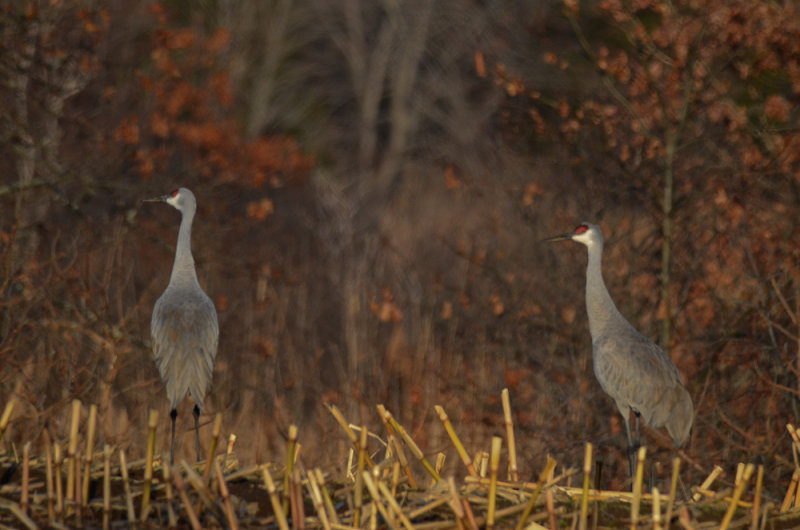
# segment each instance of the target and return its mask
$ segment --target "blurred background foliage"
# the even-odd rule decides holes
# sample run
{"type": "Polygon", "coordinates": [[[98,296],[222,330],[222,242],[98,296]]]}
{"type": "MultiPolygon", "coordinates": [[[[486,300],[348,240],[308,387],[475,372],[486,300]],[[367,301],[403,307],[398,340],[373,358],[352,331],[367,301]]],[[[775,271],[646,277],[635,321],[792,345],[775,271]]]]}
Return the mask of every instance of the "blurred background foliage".
{"type": "MultiPolygon", "coordinates": [[[[103,439],[135,453],[143,441],[148,410],[169,408],[148,348],[151,305],[167,284],[179,219],[176,212],[139,201],[186,185],[200,200],[193,247],[201,282],[217,305],[222,334],[206,419],[222,411],[225,431],[238,434],[240,460],[258,462],[281,458],[287,425],[300,425],[303,458],[315,464],[339,464],[348,444],[322,404],[337,404],[349,420],[381,429],[374,405],[383,403],[431,454],[448,446],[432,406],[442,404],[471,450],[485,449],[502,424],[501,388],[510,388],[523,474],[536,475],[549,452],[565,465],[579,465],[585,440],[596,444],[606,465],[606,487],[624,487],[627,470],[621,421],[593,375],[583,297],[585,250],[577,245],[540,245],[539,240],[587,220],[601,224],[606,236],[605,278],[621,312],[670,352],[686,381],[698,409],[693,436],[682,452],[688,481],[720,464],[730,473],[738,460],[768,465],[767,486],[779,491],[794,469],[785,423],[797,421],[800,384],[800,278],[798,274],[800,191],[800,15],[796,2],[733,0],[477,1],[265,0],[168,1],[30,0],[0,3],[0,260],[1,264],[0,399],[20,402],[7,440],[16,444],[65,436],[68,403],[74,398],[99,405],[103,439]]],[[[648,450],[669,469],[670,442],[664,431],[646,431],[648,450]]],[[[182,452],[191,458],[189,401],[180,412],[182,452]]],[[[455,453],[448,458],[450,472],[460,472],[455,453]]]]}

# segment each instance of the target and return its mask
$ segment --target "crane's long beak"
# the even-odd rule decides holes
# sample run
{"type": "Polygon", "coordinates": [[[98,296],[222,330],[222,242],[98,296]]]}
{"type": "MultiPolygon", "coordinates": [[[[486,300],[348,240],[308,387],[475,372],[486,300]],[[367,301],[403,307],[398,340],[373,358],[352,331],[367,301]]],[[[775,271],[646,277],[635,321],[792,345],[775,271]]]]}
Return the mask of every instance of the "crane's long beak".
{"type": "Polygon", "coordinates": [[[166,202],[170,195],[163,195],[159,196],[145,199],[142,200],[142,202],[166,202]]]}
{"type": "Polygon", "coordinates": [[[543,242],[551,242],[565,240],[571,240],[573,236],[573,232],[568,232],[570,233],[566,233],[546,238],[541,241],[543,242]]]}

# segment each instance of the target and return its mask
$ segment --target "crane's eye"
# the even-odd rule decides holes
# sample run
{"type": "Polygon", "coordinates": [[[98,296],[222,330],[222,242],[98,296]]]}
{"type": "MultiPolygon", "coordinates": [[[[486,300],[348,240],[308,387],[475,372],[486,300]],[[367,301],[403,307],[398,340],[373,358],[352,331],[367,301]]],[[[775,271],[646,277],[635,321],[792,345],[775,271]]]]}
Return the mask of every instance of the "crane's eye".
{"type": "Polygon", "coordinates": [[[179,189],[174,189],[176,190],[172,191],[170,195],[173,197],[176,197],[178,195],[179,191],[179,189]]]}
{"type": "Polygon", "coordinates": [[[586,232],[590,229],[589,228],[586,224],[582,224],[577,227],[574,231],[575,234],[581,234],[586,232]]]}

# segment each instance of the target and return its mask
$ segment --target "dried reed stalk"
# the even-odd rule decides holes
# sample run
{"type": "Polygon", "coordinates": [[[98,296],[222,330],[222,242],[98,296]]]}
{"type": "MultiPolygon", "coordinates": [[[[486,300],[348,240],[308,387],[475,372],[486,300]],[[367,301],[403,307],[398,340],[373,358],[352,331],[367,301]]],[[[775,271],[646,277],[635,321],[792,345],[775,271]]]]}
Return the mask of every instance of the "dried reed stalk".
{"type": "Polygon", "coordinates": [[[422,451],[412,438],[396,420],[390,412],[381,405],[378,405],[379,409],[383,411],[383,417],[386,422],[387,420],[394,431],[395,432],[400,435],[404,442],[409,448],[412,453],[423,466],[430,475],[437,481],[441,480],[441,477],[424,455],[422,451]]]}
{"type": "Polygon", "coordinates": [[[283,511],[286,516],[289,512],[290,493],[289,484],[291,474],[294,468],[295,458],[295,453],[298,431],[297,426],[293,424],[289,426],[287,444],[287,454],[286,471],[284,477],[283,511]]]}
{"type": "Polygon", "coordinates": [[[431,512],[437,508],[446,504],[449,500],[449,498],[444,496],[437,496],[430,502],[420,507],[410,511],[407,516],[411,519],[415,519],[429,512],[431,512]]]}
{"type": "Polygon", "coordinates": [[[480,527],[479,526],[469,503],[466,498],[461,499],[465,515],[468,522],[467,526],[471,529],[476,530],[480,527]]]}
{"type": "Polygon", "coordinates": [[[340,522],[331,497],[326,486],[323,474],[319,468],[315,468],[314,473],[326,506],[330,520],[333,525],[339,525],[340,522]]]}
{"type": "Polygon", "coordinates": [[[673,461],[671,480],[665,520],[668,526],[671,520],[673,510],[677,493],[677,486],[680,469],[680,458],[675,457],[673,461]]]}
{"type": "Polygon", "coordinates": [[[7,499],[0,498],[0,510],[4,510],[9,512],[27,528],[33,530],[38,528],[35,522],[23,512],[18,504],[7,499]]]}
{"type": "Polygon", "coordinates": [[[373,501],[372,504],[380,513],[390,528],[395,528],[395,519],[388,511],[381,500],[381,496],[376,485],[368,471],[361,472],[363,482],[370,494],[373,501]]]}
{"type": "Polygon", "coordinates": [[[67,517],[71,514],[75,498],[76,453],[78,442],[78,433],[81,405],[81,401],[76,399],[72,401],[72,409],[68,450],[68,470],[66,500],[69,505],[67,509],[67,517]]]}
{"type": "Polygon", "coordinates": [[[447,479],[449,498],[446,500],[448,505],[456,517],[457,528],[463,529],[464,527],[465,512],[454,479],[452,476],[447,479]]]}
{"type": "Polygon", "coordinates": [[[358,449],[357,471],[355,478],[354,505],[354,510],[352,522],[352,526],[359,527],[361,522],[360,519],[363,506],[363,480],[364,470],[368,456],[366,451],[367,439],[367,431],[366,426],[362,426],[360,432],[360,439],[357,444],[358,449]]]}
{"type": "Polygon", "coordinates": [[[583,494],[581,498],[581,503],[579,523],[579,530],[587,530],[588,510],[588,498],[590,478],[592,463],[592,444],[587,442],[585,445],[585,454],[583,470],[584,471],[583,490],[583,494]]]}
{"type": "Polygon", "coordinates": [[[482,478],[486,478],[488,469],[489,453],[485,451],[480,451],[476,457],[476,464],[479,470],[479,476],[482,478]]]}
{"type": "Polygon", "coordinates": [[[400,477],[400,464],[398,461],[394,461],[392,465],[392,474],[391,491],[393,496],[396,496],[397,492],[397,487],[399,483],[400,477]]]}
{"type": "Polygon", "coordinates": [[[490,458],[490,478],[486,527],[489,529],[494,528],[495,518],[497,487],[497,476],[499,467],[500,453],[502,445],[502,439],[496,436],[492,438],[490,458]]]}
{"type": "Polygon", "coordinates": [[[86,458],[84,464],[84,468],[82,488],[82,506],[86,507],[88,503],[89,491],[89,487],[91,479],[91,469],[94,447],[96,431],[97,413],[98,408],[96,404],[92,404],[90,407],[87,431],[86,446],[86,458]]]}
{"type": "Polygon", "coordinates": [[[410,468],[403,446],[398,439],[394,428],[393,428],[389,419],[391,416],[386,410],[383,405],[379,404],[376,407],[380,418],[382,420],[387,433],[388,444],[388,448],[393,450],[401,464],[403,470],[413,488],[418,487],[410,468]]]}
{"type": "Polygon", "coordinates": [[[153,466],[155,446],[156,434],[158,423],[158,411],[150,409],[148,423],[148,433],[146,453],[146,460],[144,472],[144,479],[142,499],[140,512],[142,522],[146,521],[148,517],[150,509],[150,501],[153,473],[153,466]]]}
{"type": "Polygon", "coordinates": [[[280,530],[289,530],[289,528],[285,514],[282,507],[280,498],[271,475],[266,464],[261,467],[263,480],[268,493],[273,510],[275,518],[279,526],[280,530]]]}
{"type": "Polygon", "coordinates": [[[388,438],[389,442],[389,447],[393,448],[398,461],[412,488],[416,488],[417,484],[411,471],[407,457],[403,448],[397,437],[391,432],[391,428],[387,425],[389,432],[388,438]]]}
{"type": "Polygon", "coordinates": [[[187,493],[185,484],[179,472],[177,467],[173,467],[171,470],[173,481],[183,504],[188,518],[191,525],[194,530],[199,530],[202,528],[187,493]]]}
{"type": "Polygon", "coordinates": [[[21,504],[21,509],[24,514],[28,515],[29,499],[29,487],[30,465],[30,453],[31,443],[29,440],[23,447],[23,462],[22,481],[21,504]]]}
{"type": "Polygon", "coordinates": [[[229,457],[233,455],[234,450],[237,438],[238,437],[234,434],[232,432],[229,436],[228,442],[226,448],[226,457],[229,457]]]}
{"type": "MultiPolygon", "coordinates": [[[[552,488],[548,488],[545,492],[545,496],[548,519],[549,525],[552,530],[556,530],[556,523],[555,512],[552,488]]],[[[550,470],[546,478],[548,482],[552,481],[554,472],[554,465],[550,470]]]]}
{"type": "Polygon", "coordinates": [[[736,510],[737,504],[752,475],[754,468],[753,464],[747,464],[740,481],[736,485],[734,490],[733,497],[725,514],[720,525],[720,530],[726,530],[730,523],[736,510]]]}
{"type": "Polygon", "coordinates": [[[225,479],[218,461],[213,458],[214,464],[214,472],[217,478],[220,493],[222,497],[226,518],[228,523],[228,527],[234,530],[238,530],[238,522],[231,503],[229,491],[225,479]]]}
{"type": "Polygon", "coordinates": [[[203,482],[208,483],[211,467],[217,450],[220,433],[221,433],[222,417],[222,413],[218,413],[217,412],[212,430],[212,435],[205,467],[203,475],[203,482]]]}
{"type": "Polygon", "coordinates": [[[797,489],[798,481],[800,481],[800,469],[796,469],[793,473],[792,477],[782,504],[781,503],[780,511],[781,513],[786,512],[790,508],[793,501],[795,490],[797,489]]]}
{"type": "MultiPolygon", "coordinates": [[[[793,445],[796,450],[800,451],[800,435],[798,435],[796,428],[791,424],[787,424],[787,429],[793,441],[793,445]]],[[[794,463],[797,465],[797,462],[794,463]]]]}
{"type": "Polygon", "coordinates": [[[56,494],[56,518],[59,522],[63,522],[64,509],[63,490],[61,473],[62,459],[61,448],[59,444],[55,442],[54,447],[54,475],[56,494]]]}
{"type": "Polygon", "coordinates": [[[110,465],[111,450],[110,446],[106,444],[104,447],[104,458],[103,493],[103,526],[104,530],[110,528],[111,508],[110,465]]]}
{"type": "MultiPolygon", "coordinates": [[[[658,488],[653,488],[652,494],[653,500],[652,508],[653,512],[652,519],[653,517],[653,530],[661,530],[661,505],[660,494],[658,488]]],[[[669,526],[669,521],[667,523],[669,526]]]]}
{"type": "Polygon", "coordinates": [[[382,481],[378,481],[377,484],[379,491],[386,500],[389,505],[400,520],[404,527],[408,530],[415,530],[409,518],[404,513],[387,486],[382,481]]]}
{"type": "Polygon", "coordinates": [[[434,408],[440,420],[443,424],[447,433],[466,468],[470,476],[477,477],[478,475],[475,469],[471,458],[465,449],[454,429],[446,413],[442,407],[436,404],[434,408]]]}
{"type": "Polygon", "coordinates": [[[704,481],[693,496],[693,500],[696,502],[700,500],[703,496],[705,492],[708,492],[711,485],[716,479],[723,471],[723,470],[720,466],[716,465],[712,471],[704,481]]]}
{"type": "MultiPolygon", "coordinates": [[[[446,459],[446,455],[444,453],[438,452],[434,464],[434,469],[436,473],[440,475],[444,465],[446,459]]],[[[432,479],[431,486],[435,485],[438,481],[432,479]]]]}
{"type": "Polygon", "coordinates": [[[127,510],[128,521],[130,525],[134,525],[136,521],[136,518],[131,489],[130,484],[126,459],[124,450],[120,449],[119,453],[120,463],[120,467],[127,510]]]}
{"type": "Polygon", "coordinates": [[[557,462],[552,457],[548,456],[546,464],[533,488],[533,491],[529,500],[517,524],[516,529],[521,530],[525,527],[527,520],[531,513],[542,488],[552,474],[557,462]]]}
{"type": "Polygon", "coordinates": [[[284,498],[289,500],[289,510],[288,514],[291,519],[293,528],[300,529],[304,526],[304,521],[301,521],[299,510],[299,502],[295,485],[296,481],[294,473],[288,474],[288,482],[285,483],[287,489],[284,498]]]}
{"type": "Polygon", "coordinates": [[[292,480],[290,480],[293,519],[294,527],[299,530],[304,530],[306,526],[304,507],[304,503],[302,491],[302,478],[299,469],[295,469],[292,475],[292,480]]]}
{"type": "Polygon", "coordinates": [[[630,525],[632,530],[635,530],[638,524],[640,504],[642,488],[646,451],[646,447],[640,447],[637,453],[637,458],[635,480],[633,490],[633,501],[631,504],[631,521],[630,525]]]}
{"type": "Polygon", "coordinates": [[[759,465],[758,467],[752,512],[752,517],[751,530],[757,530],[758,526],[758,518],[760,507],[764,470],[763,465],[759,465]]]}
{"type": "Polygon", "coordinates": [[[76,525],[78,528],[82,527],[82,503],[81,470],[82,456],[79,450],[76,454],[75,459],[76,464],[75,467],[75,489],[76,497],[74,507],[76,508],[75,512],[77,516],[76,525]]]}
{"type": "Polygon", "coordinates": [[[331,526],[329,521],[325,503],[318,484],[317,482],[315,473],[312,471],[306,474],[307,487],[318,518],[323,527],[324,530],[330,530],[331,526]]]}
{"type": "MultiPolygon", "coordinates": [[[[168,520],[168,528],[175,528],[177,525],[177,517],[173,508],[173,485],[171,477],[171,471],[169,465],[162,464],[162,471],[165,488],[166,505],[168,520]]],[[[169,456],[165,453],[161,458],[161,462],[164,463],[169,462],[169,456]]]]}
{"type": "MultiPolygon", "coordinates": [[[[218,443],[219,436],[221,429],[222,415],[218,412],[215,417],[215,422],[212,431],[212,438],[207,458],[206,460],[202,477],[202,483],[205,487],[209,482],[210,471],[218,443]]],[[[197,506],[196,509],[198,517],[202,514],[203,505],[201,501],[197,506]]]]}
{"type": "Polygon", "coordinates": [[[15,401],[12,397],[7,403],[0,418],[0,438],[1,440],[8,426],[10,421],[11,415],[15,406],[15,401]]]}
{"type": "Polygon", "coordinates": [[[515,482],[519,480],[518,473],[517,460],[514,430],[508,389],[504,388],[501,393],[501,399],[503,408],[508,450],[508,479],[515,482]]]}
{"type": "MultiPolygon", "coordinates": [[[[334,405],[326,405],[329,411],[344,430],[351,442],[354,446],[356,451],[360,450],[358,437],[345,420],[340,410],[334,405]]],[[[372,462],[367,456],[367,464],[370,468],[374,466],[372,462]]]]}
{"type": "MultiPolygon", "coordinates": [[[[197,494],[199,498],[199,506],[204,507],[210,511],[212,516],[214,517],[222,524],[225,518],[224,513],[215,501],[207,483],[195,469],[185,461],[181,461],[181,467],[184,473],[184,481],[189,483],[197,494]]],[[[198,508],[196,512],[198,519],[202,511],[198,508]]]]}
{"type": "Polygon", "coordinates": [[[795,493],[793,502],[791,503],[791,507],[795,507],[800,506],[800,479],[795,489],[795,493]]]}

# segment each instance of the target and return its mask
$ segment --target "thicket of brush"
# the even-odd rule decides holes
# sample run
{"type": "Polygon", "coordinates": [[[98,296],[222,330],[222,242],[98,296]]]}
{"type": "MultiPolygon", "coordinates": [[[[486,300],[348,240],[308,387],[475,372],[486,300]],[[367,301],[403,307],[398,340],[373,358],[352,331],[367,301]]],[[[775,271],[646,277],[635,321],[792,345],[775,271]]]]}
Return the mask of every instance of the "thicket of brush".
{"type": "MultiPolygon", "coordinates": [[[[31,455],[31,443],[24,444],[20,455],[15,447],[7,447],[0,460],[3,475],[0,490],[0,523],[14,527],[193,527],[246,528],[250,527],[343,529],[350,528],[462,529],[493,528],[593,528],[604,527],[657,528],[792,528],[800,524],[800,467],[797,460],[800,438],[792,425],[788,425],[796,471],[782,499],[771,497],[762,487],[767,468],[740,463],[731,486],[718,483],[722,468],[716,466],[700,484],[684,485],[680,479],[681,458],[674,458],[667,489],[645,491],[646,449],[640,448],[632,492],[595,489],[599,471],[594,462],[592,444],[586,444],[583,462],[558,462],[550,456],[534,481],[519,480],[516,437],[507,390],[502,394],[505,436],[493,436],[490,447],[470,451],[464,446],[443,408],[435,408],[452,444],[431,461],[389,411],[379,404],[376,409],[386,429],[380,434],[349,424],[336,406],[328,409],[352,447],[340,456],[343,466],[337,470],[305,466],[297,427],[290,425],[283,462],[245,463],[237,460],[234,434],[230,436],[226,448],[219,450],[222,415],[216,415],[205,461],[167,466],[168,456],[154,453],[159,414],[151,410],[143,460],[127,462],[125,450],[106,445],[101,452],[94,447],[98,408],[91,406],[84,425],[81,402],[73,401],[69,438],[45,444],[44,455],[31,455]],[[457,457],[462,465],[458,476],[441,474],[444,459],[457,457]]],[[[0,419],[0,439],[12,421],[14,403],[7,403],[0,419]]]]}

